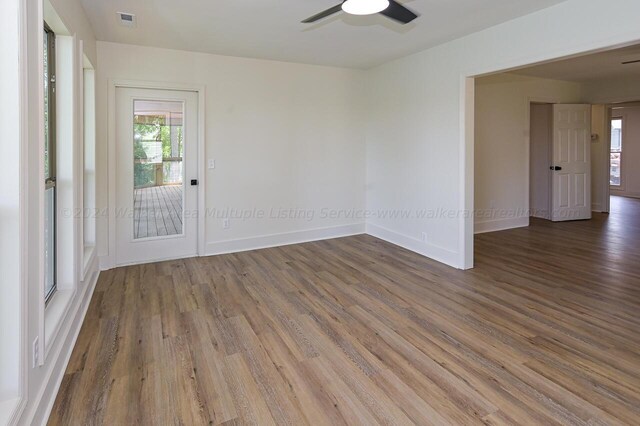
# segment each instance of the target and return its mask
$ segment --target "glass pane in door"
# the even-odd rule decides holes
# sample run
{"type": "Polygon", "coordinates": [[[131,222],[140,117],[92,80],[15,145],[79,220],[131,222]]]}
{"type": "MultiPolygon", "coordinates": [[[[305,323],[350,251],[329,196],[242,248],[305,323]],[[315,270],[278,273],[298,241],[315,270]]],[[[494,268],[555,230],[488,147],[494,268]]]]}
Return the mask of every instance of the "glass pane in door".
{"type": "Polygon", "coordinates": [[[183,165],[184,142],[183,131],[184,103],[179,101],[145,100],[134,100],[133,131],[134,205],[133,238],[137,239],[179,235],[183,234],[183,186],[184,182],[183,165]]]}

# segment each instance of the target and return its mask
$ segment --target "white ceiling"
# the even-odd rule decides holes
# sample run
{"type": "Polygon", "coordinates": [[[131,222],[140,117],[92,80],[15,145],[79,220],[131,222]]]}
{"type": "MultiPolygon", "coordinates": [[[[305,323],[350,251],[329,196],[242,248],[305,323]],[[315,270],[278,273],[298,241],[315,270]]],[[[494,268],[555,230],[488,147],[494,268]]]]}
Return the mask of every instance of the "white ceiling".
{"type": "Polygon", "coordinates": [[[404,4],[422,16],[405,27],[379,15],[367,16],[352,16],[341,13],[314,24],[300,24],[301,20],[337,4],[341,0],[81,0],[99,40],[220,54],[295,62],[359,68],[368,68],[427,48],[559,3],[564,0],[404,0],[404,4]],[[137,25],[134,29],[120,26],[116,11],[136,14],[137,25]]]}
{"type": "Polygon", "coordinates": [[[640,63],[624,65],[621,62],[640,60],[640,44],[629,47],[558,61],[514,71],[514,73],[523,75],[584,83],[621,78],[640,77],[640,63]]]}

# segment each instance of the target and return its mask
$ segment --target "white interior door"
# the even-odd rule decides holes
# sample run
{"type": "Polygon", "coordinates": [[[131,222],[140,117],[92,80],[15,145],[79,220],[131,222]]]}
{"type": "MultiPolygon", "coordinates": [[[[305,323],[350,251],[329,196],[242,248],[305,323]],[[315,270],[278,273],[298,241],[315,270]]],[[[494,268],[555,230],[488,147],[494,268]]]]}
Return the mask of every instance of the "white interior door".
{"type": "Polygon", "coordinates": [[[579,104],[555,104],[553,108],[553,148],[551,169],[553,174],[552,181],[552,209],[551,220],[556,221],[591,219],[591,106],[579,104]]]}
{"type": "Polygon", "coordinates": [[[122,265],[193,256],[197,254],[197,223],[198,209],[197,200],[198,104],[197,93],[189,92],[151,89],[117,88],[116,93],[116,210],[116,264],[122,265]]]}

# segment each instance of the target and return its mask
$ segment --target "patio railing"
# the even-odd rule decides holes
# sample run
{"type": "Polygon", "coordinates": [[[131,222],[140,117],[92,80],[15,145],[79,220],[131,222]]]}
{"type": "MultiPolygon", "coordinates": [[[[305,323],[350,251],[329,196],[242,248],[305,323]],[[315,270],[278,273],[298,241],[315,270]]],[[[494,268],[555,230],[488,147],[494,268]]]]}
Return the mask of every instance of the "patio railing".
{"type": "Polygon", "coordinates": [[[145,159],[134,159],[134,188],[141,188],[157,186],[182,184],[182,157],[168,157],[163,159],[161,163],[150,163],[145,159]]]}

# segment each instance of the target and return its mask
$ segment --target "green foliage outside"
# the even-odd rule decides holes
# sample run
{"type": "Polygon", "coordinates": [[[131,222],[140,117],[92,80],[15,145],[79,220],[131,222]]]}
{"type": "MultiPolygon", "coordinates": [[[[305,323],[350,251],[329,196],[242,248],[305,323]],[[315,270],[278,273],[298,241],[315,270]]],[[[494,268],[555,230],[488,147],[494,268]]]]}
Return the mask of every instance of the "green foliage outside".
{"type": "Polygon", "coordinates": [[[178,132],[178,153],[172,155],[171,148],[171,127],[165,124],[165,117],[161,116],[136,116],[134,122],[134,163],[134,183],[135,187],[143,187],[156,185],[156,164],[150,163],[145,163],[147,155],[142,142],[159,141],[162,143],[162,160],[174,157],[182,157],[183,137],[181,125],[173,130],[178,132]],[[147,122],[142,125],[141,121],[147,122]]]}

